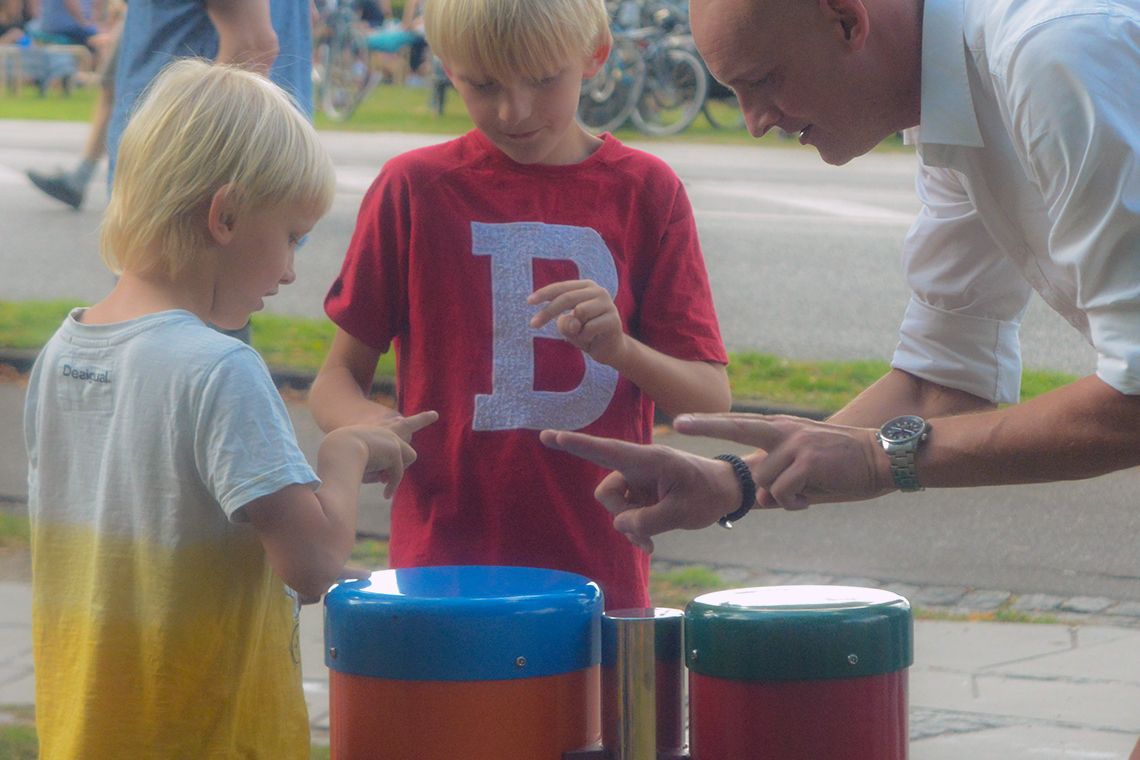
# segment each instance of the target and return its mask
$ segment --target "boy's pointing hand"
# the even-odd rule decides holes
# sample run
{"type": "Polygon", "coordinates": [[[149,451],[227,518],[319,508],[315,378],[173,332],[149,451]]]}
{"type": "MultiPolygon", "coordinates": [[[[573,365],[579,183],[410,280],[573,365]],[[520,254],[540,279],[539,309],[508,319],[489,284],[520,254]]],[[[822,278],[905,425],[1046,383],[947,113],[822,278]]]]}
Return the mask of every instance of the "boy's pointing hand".
{"type": "Polygon", "coordinates": [[[364,482],[380,482],[385,484],[384,494],[385,498],[390,498],[402,479],[405,469],[416,461],[417,455],[411,444],[413,434],[438,420],[438,412],[428,411],[405,417],[395,418],[392,422],[381,426],[362,426],[362,433],[369,449],[369,460],[365,471],[364,482]]]}

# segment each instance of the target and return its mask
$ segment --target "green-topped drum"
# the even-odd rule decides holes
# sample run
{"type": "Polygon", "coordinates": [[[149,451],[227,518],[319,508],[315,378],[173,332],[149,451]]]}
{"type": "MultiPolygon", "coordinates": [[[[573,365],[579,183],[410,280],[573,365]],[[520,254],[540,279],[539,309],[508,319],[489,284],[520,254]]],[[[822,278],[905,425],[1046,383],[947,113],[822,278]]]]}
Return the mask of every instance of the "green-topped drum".
{"type": "Polygon", "coordinates": [[[907,668],[913,663],[913,624],[909,602],[898,594],[876,589],[840,586],[776,586],[727,590],[698,596],[685,611],[686,658],[689,671],[690,741],[693,760],[744,758],[754,760],[904,760],[907,756],[907,668]]]}

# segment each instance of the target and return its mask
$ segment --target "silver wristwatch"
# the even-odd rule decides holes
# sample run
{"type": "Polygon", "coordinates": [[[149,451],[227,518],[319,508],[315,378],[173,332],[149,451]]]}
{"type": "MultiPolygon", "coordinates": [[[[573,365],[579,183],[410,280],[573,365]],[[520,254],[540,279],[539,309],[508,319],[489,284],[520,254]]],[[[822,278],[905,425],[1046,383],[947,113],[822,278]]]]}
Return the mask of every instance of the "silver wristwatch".
{"type": "Polygon", "coordinates": [[[879,430],[877,437],[890,459],[890,469],[895,484],[902,492],[912,492],[924,490],[918,479],[915,458],[920,445],[928,438],[931,426],[924,418],[914,415],[903,415],[887,421],[879,430]]]}

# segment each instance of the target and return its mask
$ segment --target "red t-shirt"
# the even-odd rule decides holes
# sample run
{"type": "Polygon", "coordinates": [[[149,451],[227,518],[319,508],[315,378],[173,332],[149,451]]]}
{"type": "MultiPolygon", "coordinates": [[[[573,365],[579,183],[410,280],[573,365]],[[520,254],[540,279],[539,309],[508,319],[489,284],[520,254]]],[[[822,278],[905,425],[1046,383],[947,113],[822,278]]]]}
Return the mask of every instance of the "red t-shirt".
{"type": "Polygon", "coordinates": [[[392,567],[460,564],[533,566],[576,572],[598,581],[610,609],[648,606],[648,557],[612,528],[612,517],[592,495],[605,469],[541,445],[539,429],[569,429],[640,443],[651,442],[654,403],[633,384],[560,338],[552,324],[539,331],[528,326],[536,307],[525,304],[528,295],[542,285],[566,279],[591,279],[610,290],[629,334],[666,354],[685,360],[726,362],[690,204],[678,178],[662,161],[605,135],[604,144],[583,162],[568,166],[520,165],[508,158],[476,130],[453,141],[405,153],[389,161],[364,198],[342,271],[326,298],[325,309],[335,323],[362,343],[383,350],[395,342],[399,410],[404,414],[437,409],[441,420],[416,434],[417,461],[406,474],[393,502],[390,553],[392,567]]]}

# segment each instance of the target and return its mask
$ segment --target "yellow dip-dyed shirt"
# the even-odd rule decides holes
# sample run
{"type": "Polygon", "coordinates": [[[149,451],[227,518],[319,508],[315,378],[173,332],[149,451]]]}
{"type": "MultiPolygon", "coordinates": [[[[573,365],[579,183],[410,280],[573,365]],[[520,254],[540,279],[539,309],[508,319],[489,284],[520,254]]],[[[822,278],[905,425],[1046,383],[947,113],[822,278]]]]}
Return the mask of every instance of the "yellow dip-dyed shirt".
{"type": "Polygon", "coordinates": [[[212,330],[187,311],[170,311],[114,325],[82,325],[74,311],[43,351],[30,377],[25,418],[33,558],[33,624],[37,722],[42,760],[261,758],[276,760],[309,758],[308,720],[301,685],[296,597],[270,570],[257,536],[244,520],[242,505],[294,483],[317,485],[316,477],[298,448],[287,412],[260,357],[251,348],[212,330]]]}

